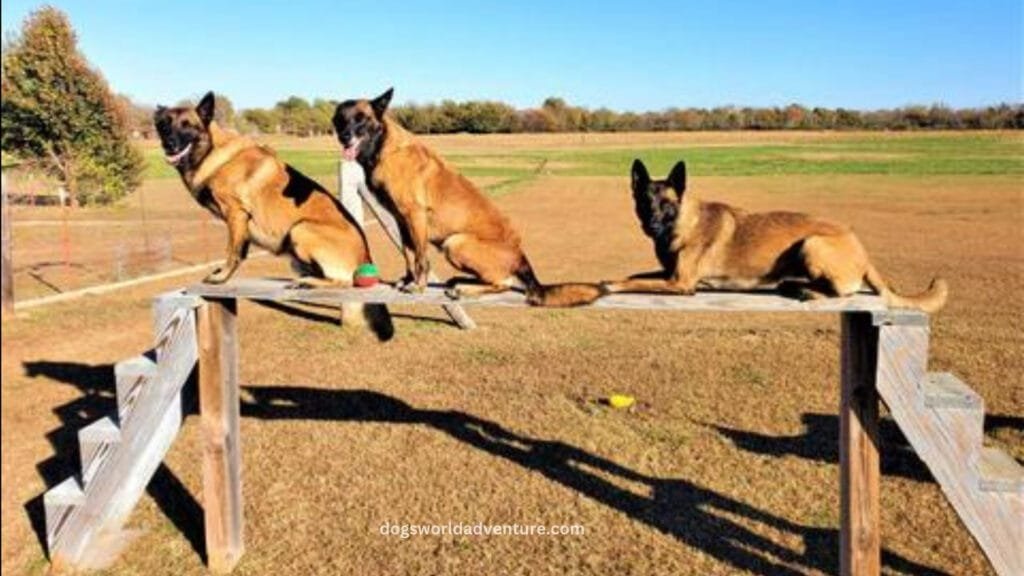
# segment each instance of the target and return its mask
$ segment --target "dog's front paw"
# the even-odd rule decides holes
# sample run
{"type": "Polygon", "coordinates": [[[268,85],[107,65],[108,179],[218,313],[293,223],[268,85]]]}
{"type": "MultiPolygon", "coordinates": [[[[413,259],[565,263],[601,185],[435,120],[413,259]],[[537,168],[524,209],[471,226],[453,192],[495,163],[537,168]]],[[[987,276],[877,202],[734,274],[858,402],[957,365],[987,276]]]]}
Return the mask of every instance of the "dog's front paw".
{"type": "Polygon", "coordinates": [[[411,290],[408,288],[415,283],[411,275],[407,275],[394,282],[393,286],[397,290],[409,293],[411,290]]]}
{"type": "Polygon", "coordinates": [[[403,283],[398,286],[398,289],[403,292],[410,294],[419,294],[424,293],[425,287],[417,283],[411,282],[413,283],[403,283]]]}
{"type": "Polygon", "coordinates": [[[210,284],[221,284],[227,281],[231,277],[233,270],[227,267],[219,267],[204,278],[202,282],[210,284]]]}

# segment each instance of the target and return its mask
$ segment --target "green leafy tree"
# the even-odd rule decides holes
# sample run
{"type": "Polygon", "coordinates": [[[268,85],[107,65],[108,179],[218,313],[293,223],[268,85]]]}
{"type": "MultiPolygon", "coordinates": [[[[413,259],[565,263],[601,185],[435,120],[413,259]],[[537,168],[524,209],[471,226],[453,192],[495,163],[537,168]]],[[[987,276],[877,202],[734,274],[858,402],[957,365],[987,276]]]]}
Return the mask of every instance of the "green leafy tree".
{"type": "Polygon", "coordinates": [[[276,110],[272,110],[257,108],[252,109],[247,109],[242,112],[242,117],[244,121],[253,127],[259,132],[265,134],[275,133],[279,130],[280,120],[276,110]]]}
{"type": "Polygon", "coordinates": [[[127,114],[99,72],[90,66],[78,49],[76,36],[66,15],[53,7],[44,7],[29,15],[23,24],[20,34],[9,42],[3,54],[2,93],[2,146],[4,150],[35,161],[47,171],[61,179],[73,204],[109,203],[122,197],[139,185],[144,164],[141,154],[129,143],[127,114]]]}

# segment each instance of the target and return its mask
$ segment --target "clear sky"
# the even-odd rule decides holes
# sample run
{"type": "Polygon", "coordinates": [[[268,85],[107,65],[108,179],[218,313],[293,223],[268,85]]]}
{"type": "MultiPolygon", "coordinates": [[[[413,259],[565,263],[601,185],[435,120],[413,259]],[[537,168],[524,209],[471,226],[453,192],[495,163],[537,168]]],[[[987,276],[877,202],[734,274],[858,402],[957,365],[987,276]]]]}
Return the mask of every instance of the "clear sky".
{"type": "MultiPolygon", "coordinates": [[[[169,0],[154,2],[55,0],[53,4],[69,13],[85,54],[106,76],[115,89],[145,103],[170,103],[211,89],[230,96],[237,107],[268,106],[290,95],[339,99],[376,93],[394,84],[397,102],[496,98],[520,107],[537,106],[546,96],[557,95],[574,104],[623,110],[654,110],[672,106],[763,105],[801,104],[864,109],[939,102],[958,107],[1022,101],[1023,0],[928,1],[878,0],[648,2],[638,1],[382,1],[338,2],[313,0],[228,2],[169,0]]],[[[36,2],[3,0],[2,19],[5,36],[17,28],[36,2]]]]}

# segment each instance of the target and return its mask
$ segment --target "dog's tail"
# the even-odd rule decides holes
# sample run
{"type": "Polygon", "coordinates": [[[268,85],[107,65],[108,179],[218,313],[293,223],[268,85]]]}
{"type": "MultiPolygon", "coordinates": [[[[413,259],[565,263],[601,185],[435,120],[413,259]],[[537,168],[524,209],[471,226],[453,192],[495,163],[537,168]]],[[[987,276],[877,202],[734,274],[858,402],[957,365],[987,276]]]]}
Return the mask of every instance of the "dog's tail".
{"type": "Polygon", "coordinates": [[[883,298],[888,306],[896,308],[913,308],[928,313],[935,313],[945,306],[948,295],[948,284],[941,278],[934,278],[926,291],[910,296],[900,294],[891,289],[877,269],[869,262],[865,277],[866,283],[883,298]]]}
{"type": "Polygon", "coordinates": [[[532,306],[549,307],[569,307],[586,305],[609,293],[603,285],[594,283],[565,283],[546,285],[541,284],[537,278],[529,262],[524,254],[514,275],[524,284],[527,302],[532,306]]]}

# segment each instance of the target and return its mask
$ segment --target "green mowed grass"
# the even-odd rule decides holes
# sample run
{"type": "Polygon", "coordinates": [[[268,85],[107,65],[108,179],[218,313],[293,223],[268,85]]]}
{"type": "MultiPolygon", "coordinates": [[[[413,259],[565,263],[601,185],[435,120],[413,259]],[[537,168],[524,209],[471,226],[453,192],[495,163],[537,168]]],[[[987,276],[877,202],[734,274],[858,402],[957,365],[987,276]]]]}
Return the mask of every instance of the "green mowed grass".
{"type": "Polygon", "coordinates": [[[671,148],[617,149],[586,151],[573,150],[554,152],[549,158],[563,175],[584,176],[613,176],[627,173],[634,158],[641,158],[655,175],[668,172],[676,161],[685,160],[691,173],[700,176],[742,176],[820,174],[876,174],[910,176],[947,175],[1024,174],[1024,139],[999,135],[964,134],[953,137],[922,136],[893,138],[882,135],[865,138],[797,144],[734,146],[723,147],[703,146],[671,148]]]}
{"type": "MultiPolygon", "coordinates": [[[[1024,174],[1024,139],[1016,134],[971,133],[935,135],[929,134],[892,136],[881,133],[803,143],[771,144],[732,144],[728,146],[703,145],[668,147],[538,149],[509,152],[453,153],[446,158],[469,177],[490,177],[502,180],[488,189],[494,194],[526,180],[541,168],[547,174],[566,176],[622,176],[628,173],[633,159],[642,158],[654,175],[666,173],[678,160],[686,160],[690,173],[699,176],[741,176],[819,174],[875,174],[913,176],[940,175],[1024,174]]],[[[335,150],[302,150],[280,149],[279,153],[284,160],[310,176],[328,181],[336,175],[338,158],[335,150]]],[[[160,150],[149,150],[147,156],[147,178],[172,178],[176,174],[162,159],[160,150]]]]}

